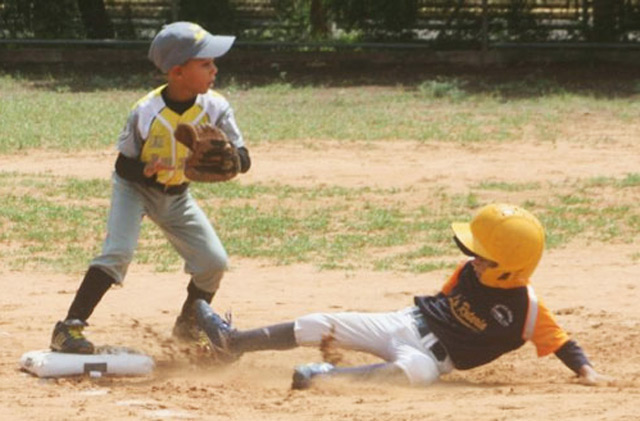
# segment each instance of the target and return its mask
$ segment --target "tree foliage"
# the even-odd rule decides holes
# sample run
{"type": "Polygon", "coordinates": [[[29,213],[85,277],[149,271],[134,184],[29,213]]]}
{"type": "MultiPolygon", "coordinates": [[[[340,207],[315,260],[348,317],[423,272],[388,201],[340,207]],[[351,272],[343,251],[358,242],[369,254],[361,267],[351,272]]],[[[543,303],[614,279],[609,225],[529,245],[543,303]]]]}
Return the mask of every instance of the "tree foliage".
{"type": "Polygon", "coordinates": [[[213,1],[195,0],[179,0],[179,9],[178,16],[179,20],[194,22],[199,24],[203,27],[211,32],[218,33],[234,33],[237,29],[235,19],[234,8],[230,0],[217,0],[213,1]]]}
{"type": "Polygon", "coordinates": [[[363,32],[366,37],[379,38],[406,38],[411,36],[406,32],[415,27],[418,11],[418,0],[327,0],[328,7],[336,22],[347,30],[358,30],[363,32]]]}
{"type": "Polygon", "coordinates": [[[488,7],[485,14],[482,0],[310,0],[157,0],[153,2],[130,0],[0,0],[0,38],[55,38],[78,39],[87,38],[148,39],[164,24],[174,19],[194,21],[214,33],[236,34],[240,40],[303,41],[315,40],[372,41],[434,41],[443,45],[477,45],[486,27],[489,41],[534,41],[541,42],[555,40],[609,42],[640,40],[640,0],[590,0],[586,2],[561,0],[487,0],[488,7]]]}

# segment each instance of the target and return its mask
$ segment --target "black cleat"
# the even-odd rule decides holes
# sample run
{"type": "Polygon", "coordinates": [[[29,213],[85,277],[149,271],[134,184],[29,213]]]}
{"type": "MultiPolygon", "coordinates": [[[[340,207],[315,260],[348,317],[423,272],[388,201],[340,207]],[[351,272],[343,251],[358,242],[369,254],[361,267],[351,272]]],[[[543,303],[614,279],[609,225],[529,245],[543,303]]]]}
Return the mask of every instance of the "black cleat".
{"type": "Polygon", "coordinates": [[[197,324],[195,315],[191,316],[179,315],[176,319],[172,332],[172,336],[181,341],[188,342],[194,342],[199,343],[206,339],[204,334],[197,324]]]}
{"type": "Polygon", "coordinates": [[[50,346],[51,350],[59,352],[67,353],[90,354],[94,354],[94,345],[86,339],[82,332],[83,328],[89,325],[85,322],[77,319],[70,319],[63,321],[58,321],[55,326],[53,332],[50,346]]]}

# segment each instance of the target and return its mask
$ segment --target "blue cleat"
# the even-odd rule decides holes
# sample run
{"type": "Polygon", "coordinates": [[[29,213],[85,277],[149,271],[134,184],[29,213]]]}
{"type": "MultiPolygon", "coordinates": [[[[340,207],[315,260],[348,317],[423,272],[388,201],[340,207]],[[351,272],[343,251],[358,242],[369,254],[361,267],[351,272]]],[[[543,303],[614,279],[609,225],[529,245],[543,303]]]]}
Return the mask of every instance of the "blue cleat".
{"type": "Polygon", "coordinates": [[[335,367],[329,363],[311,363],[303,365],[297,366],[294,370],[291,389],[298,390],[308,389],[311,385],[312,379],[319,375],[325,375],[333,371],[335,367]]]}
{"type": "Polygon", "coordinates": [[[211,346],[211,350],[221,363],[230,363],[238,359],[242,354],[231,350],[231,336],[235,330],[232,326],[229,320],[225,320],[216,313],[205,300],[199,299],[194,302],[197,326],[206,334],[211,346]]]}

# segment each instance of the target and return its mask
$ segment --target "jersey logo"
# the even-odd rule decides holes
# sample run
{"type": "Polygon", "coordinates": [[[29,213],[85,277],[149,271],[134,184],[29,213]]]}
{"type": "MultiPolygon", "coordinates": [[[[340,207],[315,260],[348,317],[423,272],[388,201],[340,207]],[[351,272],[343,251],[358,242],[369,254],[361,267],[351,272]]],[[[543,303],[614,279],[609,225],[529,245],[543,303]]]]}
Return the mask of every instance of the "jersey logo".
{"type": "Polygon", "coordinates": [[[496,304],[490,311],[492,316],[500,325],[504,327],[508,327],[513,321],[513,314],[511,310],[506,306],[502,304],[496,304]]]}
{"type": "Polygon", "coordinates": [[[162,136],[156,135],[152,135],[148,141],[149,142],[149,146],[153,148],[162,148],[164,142],[164,138],[162,136]]]}
{"type": "Polygon", "coordinates": [[[204,38],[206,34],[205,30],[197,24],[192,24],[190,27],[194,35],[194,38],[196,42],[196,44],[201,42],[204,38]]]}
{"type": "Polygon", "coordinates": [[[461,323],[472,330],[476,331],[484,331],[487,326],[487,322],[473,312],[469,303],[469,302],[463,300],[462,295],[458,294],[459,295],[452,296],[448,298],[451,310],[454,317],[461,323]]]}

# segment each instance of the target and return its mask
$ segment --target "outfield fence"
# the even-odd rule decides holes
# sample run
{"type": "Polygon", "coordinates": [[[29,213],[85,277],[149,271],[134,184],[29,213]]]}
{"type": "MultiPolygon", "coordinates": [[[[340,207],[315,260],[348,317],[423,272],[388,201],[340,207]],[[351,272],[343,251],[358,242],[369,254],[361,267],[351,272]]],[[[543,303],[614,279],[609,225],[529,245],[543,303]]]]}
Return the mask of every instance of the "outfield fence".
{"type": "Polygon", "coordinates": [[[437,63],[470,64],[506,64],[516,62],[556,62],[560,61],[640,63],[640,0],[141,0],[0,0],[0,66],[27,63],[143,62],[150,40],[165,23],[180,20],[196,21],[212,32],[237,35],[237,42],[228,59],[247,69],[293,65],[311,68],[330,66],[354,67],[398,62],[406,66],[437,63]]]}
{"type": "Polygon", "coordinates": [[[479,47],[488,42],[587,42],[632,43],[640,42],[640,0],[140,0],[0,0],[0,37],[7,39],[23,38],[54,39],[102,39],[141,40],[150,39],[164,23],[177,20],[196,21],[214,32],[234,33],[243,41],[307,42],[312,41],[357,42],[405,42],[422,43],[449,48],[479,47]]]}

